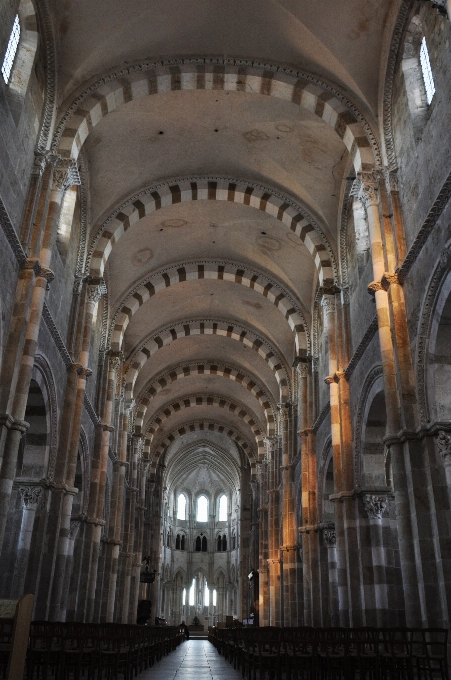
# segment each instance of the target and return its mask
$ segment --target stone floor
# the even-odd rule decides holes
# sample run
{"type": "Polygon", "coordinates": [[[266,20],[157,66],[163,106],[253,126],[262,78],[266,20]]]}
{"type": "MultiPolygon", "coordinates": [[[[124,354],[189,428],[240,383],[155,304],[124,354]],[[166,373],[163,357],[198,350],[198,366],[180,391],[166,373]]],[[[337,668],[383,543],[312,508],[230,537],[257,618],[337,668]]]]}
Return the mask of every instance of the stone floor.
{"type": "Polygon", "coordinates": [[[179,645],[176,650],[165,657],[151,668],[138,676],[138,680],[238,680],[242,680],[240,672],[234,670],[232,666],[220,656],[212,644],[206,640],[188,640],[179,645]]]}

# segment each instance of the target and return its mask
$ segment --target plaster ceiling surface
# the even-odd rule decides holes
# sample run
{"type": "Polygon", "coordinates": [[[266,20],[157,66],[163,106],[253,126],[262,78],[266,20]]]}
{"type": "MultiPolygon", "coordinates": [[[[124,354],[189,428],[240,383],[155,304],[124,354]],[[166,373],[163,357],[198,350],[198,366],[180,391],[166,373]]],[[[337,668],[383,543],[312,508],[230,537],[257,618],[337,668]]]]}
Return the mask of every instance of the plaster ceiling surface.
{"type": "Polygon", "coordinates": [[[320,73],[336,81],[376,110],[380,49],[383,39],[383,33],[391,4],[399,5],[399,0],[352,0],[312,2],[308,0],[198,0],[155,0],[151,3],[146,0],[104,0],[100,3],[89,0],[51,0],[57,31],[60,38],[59,62],[62,99],[83,82],[111,70],[140,60],[189,55],[227,55],[293,64],[320,73]]]}
{"type": "Polygon", "coordinates": [[[142,340],[152,335],[159,328],[165,328],[175,324],[180,320],[187,317],[196,319],[227,318],[228,320],[251,325],[270,340],[287,359],[290,364],[293,360],[294,344],[294,334],[282,312],[269,300],[257,291],[240,284],[223,280],[203,279],[182,282],[158,292],[138,309],[129,322],[124,337],[124,351],[126,356],[142,345],[142,340]]]}
{"type": "Polygon", "coordinates": [[[263,95],[245,92],[196,90],[163,93],[134,100],[117,108],[98,123],[85,141],[91,177],[91,205],[93,221],[97,221],[125,197],[143,187],[167,178],[197,175],[224,175],[258,181],[297,197],[313,213],[327,224],[332,224],[337,211],[343,171],[349,155],[341,138],[330,126],[313,113],[293,103],[263,95]]]}
{"type": "Polygon", "coordinates": [[[210,258],[239,263],[274,279],[288,289],[294,298],[304,297],[304,310],[310,309],[318,276],[316,267],[312,257],[297,235],[290,231],[287,226],[268,214],[246,205],[216,201],[197,201],[173,205],[144,218],[126,232],[114,247],[108,260],[109,292],[112,307],[117,307],[130,289],[134,288],[145,277],[165,267],[173,266],[179,263],[210,258]]]}
{"type": "Polygon", "coordinates": [[[226,337],[214,335],[192,335],[177,340],[169,345],[163,347],[157,352],[145,363],[138,376],[134,392],[136,396],[141,395],[148,385],[152,383],[162,372],[166,372],[179,365],[191,363],[196,361],[221,362],[231,366],[240,367],[244,373],[255,376],[276,402],[280,400],[280,394],[278,384],[274,372],[259,354],[237,341],[226,337]]]}
{"type": "Polygon", "coordinates": [[[265,435],[267,427],[265,415],[262,406],[255,396],[243,386],[236,382],[220,376],[208,375],[192,376],[184,378],[172,383],[153,397],[147,408],[145,423],[149,422],[148,413],[154,414],[168,405],[193,395],[203,396],[220,395],[237,403],[242,403],[250,413],[254,414],[259,426],[265,435]]]}

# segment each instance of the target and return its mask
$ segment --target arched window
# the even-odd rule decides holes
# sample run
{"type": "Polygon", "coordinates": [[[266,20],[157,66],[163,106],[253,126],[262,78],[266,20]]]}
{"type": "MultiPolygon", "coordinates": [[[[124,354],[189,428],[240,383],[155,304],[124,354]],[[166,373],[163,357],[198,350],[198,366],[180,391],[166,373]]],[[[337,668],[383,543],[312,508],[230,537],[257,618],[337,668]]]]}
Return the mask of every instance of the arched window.
{"type": "Polygon", "coordinates": [[[177,534],[176,539],[176,549],[180,550],[181,546],[180,534],[177,534]]]}
{"type": "Polygon", "coordinates": [[[224,534],[222,538],[222,551],[227,551],[227,536],[224,534]]]}
{"type": "Polygon", "coordinates": [[[170,547],[171,541],[171,533],[169,530],[167,533],[167,539],[166,543],[167,547],[170,547]]]}
{"type": "Polygon", "coordinates": [[[423,36],[420,49],[420,61],[423,79],[425,87],[427,104],[430,105],[432,101],[433,97],[435,93],[435,85],[432,72],[429,56],[429,52],[427,47],[426,38],[423,36]]]}
{"type": "Polygon", "coordinates": [[[402,66],[409,110],[415,139],[417,143],[421,138],[423,130],[428,120],[430,112],[430,107],[435,91],[435,87],[425,35],[424,28],[420,13],[412,18],[405,36],[403,53],[402,66]]]}
{"type": "Polygon", "coordinates": [[[193,578],[191,587],[189,591],[189,605],[192,606],[194,605],[195,597],[195,578],[194,580],[193,578]]]}
{"type": "Polygon", "coordinates": [[[202,552],[207,552],[207,540],[206,536],[203,536],[202,541],[202,552]]]}
{"type": "Polygon", "coordinates": [[[201,552],[202,550],[202,540],[200,536],[197,536],[195,544],[195,551],[197,552],[201,552]]]}
{"type": "Polygon", "coordinates": [[[184,588],[182,592],[182,605],[185,606],[186,602],[186,588],[184,588]]]}
{"type": "Polygon", "coordinates": [[[208,522],[208,499],[202,495],[197,500],[197,516],[196,518],[198,522],[208,522]]]}
{"type": "Polygon", "coordinates": [[[219,521],[227,521],[227,512],[228,508],[227,497],[226,495],[222,495],[219,500],[219,521]]]}
{"type": "Polygon", "coordinates": [[[186,535],[182,534],[181,539],[181,550],[185,550],[185,536],[186,535]]]}
{"type": "Polygon", "coordinates": [[[217,542],[217,550],[218,552],[222,551],[222,539],[221,535],[218,535],[217,542]]]}
{"type": "Polygon", "coordinates": [[[204,605],[205,607],[209,607],[210,599],[210,593],[207,582],[205,582],[204,599],[204,605]]]}
{"type": "Polygon", "coordinates": [[[5,83],[8,84],[10,77],[20,38],[21,29],[18,15],[16,15],[13,25],[5,55],[2,65],[2,73],[5,83]]]}
{"type": "Polygon", "coordinates": [[[215,588],[213,591],[212,603],[215,608],[217,604],[217,591],[215,588]]]}
{"type": "Polygon", "coordinates": [[[231,548],[233,551],[236,547],[236,536],[234,531],[232,532],[231,543],[231,548]]]}
{"type": "Polygon", "coordinates": [[[186,520],[186,498],[184,494],[179,494],[177,502],[177,519],[184,520],[186,520]]]}

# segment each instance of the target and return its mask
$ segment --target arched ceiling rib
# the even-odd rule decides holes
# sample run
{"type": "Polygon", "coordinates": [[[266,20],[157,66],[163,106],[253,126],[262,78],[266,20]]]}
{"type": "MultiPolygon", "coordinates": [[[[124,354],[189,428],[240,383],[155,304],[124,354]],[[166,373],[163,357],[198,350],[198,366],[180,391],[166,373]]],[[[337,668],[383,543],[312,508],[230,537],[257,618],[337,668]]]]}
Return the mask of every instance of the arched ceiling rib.
{"type": "MultiPolygon", "coordinates": [[[[186,389],[184,383],[189,380],[188,391],[193,392],[193,383],[206,383],[202,386],[209,393],[215,392],[215,386],[220,384],[224,380],[229,380],[230,395],[237,394],[243,403],[253,408],[257,407],[257,413],[263,410],[268,436],[272,436],[275,432],[274,428],[276,409],[275,405],[256,379],[247,375],[239,368],[214,363],[205,361],[205,362],[179,366],[159,377],[147,388],[145,393],[138,401],[135,418],[135,431],[140,433],[148,408],[155,411],[158,407],[155,403],[156,396],[171,393],[171,398],[180,397],[176,392],[186,389]],[[244,396],[249,398],[243,400],[243,389],[248,392],[244,396]],[[254,400],[258,401],[258,406],[254,404],[254,400]],[[253,399],[249,399],[252,394],[253,399]]],[[[225,397],[228,393],[221,392],[225,397]]]]}
{"type": "Polygon", "coordinates": [[[137,286],[126,298],[114,316],[112,322],[112,348],[116,351],[121,350],[125,333],[133,317],[139,309],[160,292],[178,284],[185,283],[184,292],[188,300],[192,287],[187,285],[190,281],[208,280],[210,290],[212,281],[221,281],[244,286],[258,293],[271,302],[281,313],[285,318],[294,335],[297,352],[307,352],[309,348],[309,342],[305,318],[300,308],[289,294],[277,283],[257,272],[251,271],[240,265],[235,263],[205,261],[200,263],[196,262],[177,265],[166,271],[156,273],[149,277],[137,286]]]}
{"type": "Polygon", "coordinates": [[[239,357],[239,364],[261,377],[263,384],[267,385],[275,400],[287,401],[290,395],[289,376],[287,368],[275,349],[264,336],[257,335],[253,329],[239,324],[217,319],[192,320],[184,319],[181,323],[161,331],[146,342],[131,358],[127,372],[125,389],[127,398],[131,400],[135,384],[137,394],[141,393],[152,379],[155,373],[167,366],[174,355],[172,350],[182,346],[181,351],[176,351],[175,356],[188,356],[195,360],[195,351],[198,346],[202,357],[208,352],[210,356],[234,357],[239,357]],[[158,362],[160,354],[164,357],[158,362]],[[234,343],[239,343],[235,350],[234,343]],[[145,371],[148,365],[150,370],[145,371]]]}

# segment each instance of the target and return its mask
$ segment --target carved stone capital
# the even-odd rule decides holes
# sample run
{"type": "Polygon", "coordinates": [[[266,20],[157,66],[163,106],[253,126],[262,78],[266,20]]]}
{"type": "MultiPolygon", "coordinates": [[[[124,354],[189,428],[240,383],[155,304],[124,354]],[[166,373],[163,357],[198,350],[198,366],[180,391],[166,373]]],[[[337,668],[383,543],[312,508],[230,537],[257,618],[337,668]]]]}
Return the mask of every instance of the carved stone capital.
{"type": "Polygon", "coordinates": [[[326,376],[328,377],[324,378],[324,382],[329,385],[335,382],[336,382],[335,377],[336,376],[326,376]]]}
{"type": "Polygon", "coordinates": [[[53,180],[53,188],[64,193],[69,187],[80,185],[81,182],[76,162],[72,159],[67,159],[57,156],[52,159],[52,164],[54,165],[53,180]]]}
{"type": "Polygon", "coordinates": [[[335,311],[336,304],[335,301],[335,297],[334,295],[324,294],[321,300],[321,304],[325,311],[326,315],[333,314],[335,311]]]}
{"type": "Polygon", "coordinates": [[[324,540],[327,546],[330,547],[334,547],[336,544],[336,533],[335,529],[329,528],[323,530],[323,534],[324,540]]]}
{"type": "Polygon", "coordinates": [[[53,272],[53,271],[46,267],[39,265],[38,271],[34,270],[36,271],[36,276],[39,277],[45,278],[48,284],[52,281],[54,280],[55,276],[53,272]]]}
{"type": "Polygon", "coordinates": [[[346,378],[346,373],[343,371],[337,371],[334,375],[334,381],[337,383],[341,382],[339,381],[341,380],[345,380],[346,378]]]}
{"type": "Polygon", "coordinates": [[[101,286],[96,284],[92,285],[88,285],[87,296],[87,301],[95,305],[99,301],[102,294],[101,286]]]}
{"type": "Polygon", "coordinates": [[[383,174],[385,179],[387,190],[390,193],[395,192],[399,192],[399,186],[397,170],[390,170],[386,169],[383,174]]]}
{"type": "Polygon", "coordinates": [[[437,13],[444,17],[448,18],[448,21],[450,18],[447,11],[447,7],[446,0],[426,0],[431,3],[432,7],[434,7],[437,11],[437,13]]]}
{"type": "Polygon", "coordinates": [[[364,494],[362,497],[365,509],[370,519],[381,519],[384,512],[387,506],[388,502],[387,496],[381,496],[370,494],[364,494]]]}
{"type": "Polygon", "coordinates": [[[358,186],[358,197],[366,209],[373,206],[378,206],[379,200],[379,176],[373,171],[371,172],[359,172],[357,176],[360,183],[358,186]]]}
{"type": "Polygon", "coordinates": [[[101,426],[102,430],[106,432],[107,431],[111,433],[115,431],[113,430],[116,429],[112,426],[107,424],[101,424],[101,426]]]}
{"type": "Polygon", "coordinates": [[[373,281],[367,286],[368,291],[371,295],[375,295],[376,292],[382,290],[386,290],[380,281],[373,281]]]}
{"type": "Polygon", "coordinates": [[[385,272],[382,278],[381,283],[384,289],[386,290],[393,284],[402,284],[402,282],[401,277],[397,274],[399,273],[393,273],[385,272]]]}
{"type": "Polygon", "coordinates": [[[276,451],[278,446],[279,446],[279,436],[275,436],[271,437],[264,437],[264,442],[265,448],[266,458],[269,459],[272,457],[272,453],[276,451]]]}
{"type": "Polygon", "coordinates": [[[438,433],[436,441],[437,441],[437,445],[438,451],[442,459],[445,464],[451,464],[451,433],[440,430],[438,433]]]}
{"type": "Polygon", "coordinates": [[[77,534],[80,527],[81,521],[80,519],[71,519],[70,523],[69,538],[69,539],[74,540],[75,540],[77,534]]]}
{"type": "Polygon", "coordinates": [[[42,487],[38,486],[33,487],[29,486],[24,486],[19,488],[22,504],[24,509],[28,510],[32,510],[36,511],[38,507],[40,501],[43,494],[43,490],[42,487]]]}
{"type": "Polygon", "coordinates": [[[121,367],[123,360],[123,356],[118,353],[111,353],[108,357],[108,365],[109,371],[118,372],[121,367]]]}

